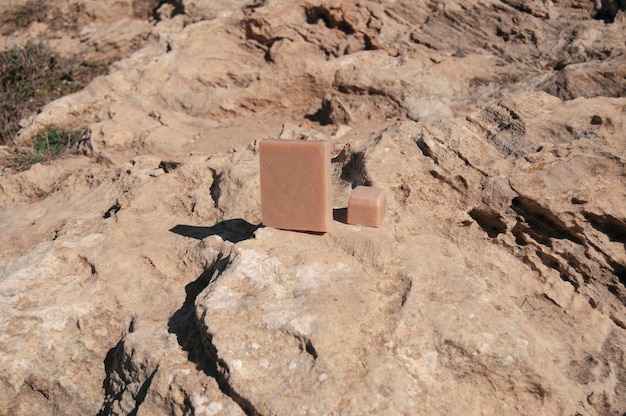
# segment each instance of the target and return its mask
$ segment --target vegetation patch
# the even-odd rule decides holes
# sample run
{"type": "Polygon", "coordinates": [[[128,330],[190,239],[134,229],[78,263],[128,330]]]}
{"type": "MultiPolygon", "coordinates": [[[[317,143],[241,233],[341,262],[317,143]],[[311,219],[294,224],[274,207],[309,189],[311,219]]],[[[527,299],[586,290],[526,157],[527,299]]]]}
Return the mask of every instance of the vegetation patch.
{"type": "Polygon", "coordinates": [[[57,31],[62,30],[77,30],[76,24],[82,7],[77,4],[72,6],[68,14],[64,15],[61,10],[48,2],[40,0],[29,0],[26,3],[7,7],[2,15],[0,15],[0,32],[5,36],[9,36],[14,33],[29,27],[33,23],[37,22],[46,24],[49,30],[57,31]]]}
{"type": "Polygon", "coordinates": [[[107,71],[107,66],[92,62],[80,60],[78,56],[67,58],[60,55],[45,45],[29,42],[21,47],[16,47],[0,52],[0,145],[12,143],[20,127],[19,123],[21,119],[33,114],[46,104],[56,99],[79,90],[94,77],[107,71]]]}
{"type": "Polygon", "coordinates": [[[31,23],[38,22],[44,22],[48,20],[49,16],[49,7],[45,2],[37,0],[30,0],[24,4],[9,8],[1,19],[0,22],[2,26],[2,32],[5,36],[11,34],[17,30],[28,27],[31,23]]]}
{"type": "Polygon", "coordinates": [[[49,127],[36,136],[33,142],[33,148],[31,152],[13,154],[6,159],[4,165],[7,167],[16,171],[21,171],[29,169],[33,164],[45,162],[61,157],[71,152],[81,139],[87,136],[87,129],[66,130],[53,127],[49,127]]]}

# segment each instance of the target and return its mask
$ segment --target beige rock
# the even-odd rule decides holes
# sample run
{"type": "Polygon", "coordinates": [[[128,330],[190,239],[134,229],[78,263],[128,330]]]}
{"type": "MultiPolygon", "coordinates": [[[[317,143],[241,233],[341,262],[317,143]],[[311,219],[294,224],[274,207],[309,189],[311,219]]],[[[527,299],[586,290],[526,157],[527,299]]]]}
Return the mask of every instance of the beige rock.
{"type": "Polygon", "coordinates": [[[149,22],[141,21],[135,19],[127,18],[117,20],[103,28],[95,31],[82,37],[81,41],[86,43],[90,50],[94,50],[94,55],[97,55],[99,59],[105,59],[120,56],[125,56],[139,47],[143,45],[151,30],[152,26],[149,22]]]}
{"type": "Polygon", "coordinates": [[[240,416],[245,414],[237,404],[222,394],[214,378],[207,377],[205,373],[210,373],[211,369],[199,369],[180,352],[179,337],[169,331],[164,323],[140,322],[132,322],[132,331],[114,348],[110,350],[105,361],[107,376],[105,383],[106,396],[101,411],[105,414],[128,414],[135,410],[137,415],[152,415],[159,414],[182,415],[191,412],[195,414],[207,414],[240,416]]]}
{"type": "Polygon", "coordinates": [[[568,100],[580,97],[590,98],[600,96],[617,97],[624,96],[623,85],[619,80],[623,79],[626,66],[626,58],[622,55],[601,63],[592,65],[588,63],[573,64],[566,66],[551,78],[545,81],[543,85],[545,91],[562,99],[568,100]]]}
{"type": "Polygon", "coordinates": [[[0,47],[27,41],[28,32],[50,36],[52,44],[95,52],[130,54],[80,92],[55,101],[24,122],[17,145],[25,150],[44,126],[90,127],[87,151],[37,165],[24,172],[0,171],[0,414],[213,414],[217,415],[300,414],[621,414],[626,408],[626,285],[626,206],[623,135],[626,103],[620,79],[626,35],[620,13],[602,2],[481,1],[359,3],[318,1],[212,2],[192,0],[161,5],[161,21],[147,19],[149,5],[130,1],[104,2],[51,2],[76,29],[59,29],[45,21],[0,39],[0,47]],[[334,222],[332,232],[323,236],[261,228],[257,140],[282,137],[331,139],[334,222]],[[352,187],[369,184],[386,190],[389,211],[381,228],[354,227],[340,221],[352,187]]]}
{"type": "MultiPolygon", "coordinates": [[[[592,390],[573,375],[579,371],[578,360],[561,356],[594,351],[603,358],[607,347],[620,332],[623,319],[618,311],[621,301],[606,290],[613,284],[601,277],[605,254],[586,260],[576,254],[600,245],[583,238],[601,224],[579,230],[580,237],[568,230],[568,208],[545,208],[518,194],[517,181],[509,188],[495,184],[485,189],[501,189],[500,208],[468,209],[470,220],[459,218],[461,206],[478,202],[474,193],[491,180],[488,167],[484,173],[472,162],[481,152],[464,157],[463,144],[442,136],[438,145],[416,145],[415,138],[428,143],[423,124],[401,124],[385,130],[372,142],[365,142],[364,168],[371,181],[397,191],[390,208],[396,212],[388,229],[364,229],[338,224],[328,237],[295,234],[270,229],[257,231],[256,239],[240,243],[230,256],[230,266],[196,301],[206,344],[219,356],[220,379],[253,404],[257,413],[412,413],[427,407],[431,413],[487,412],[562,413],[577,412],[592,390]],[[556,333],[568,332],[569,318],[587,330],[585,338],[555,338],[545,333],[546,325],[555,325],[556,333]],[[596,266],[598,285],[575,276],[596,266]],[[494,402],[486,402],[480,392],[495,388],[494,402]],[[424,181],[397,184],[396,178],[421,177],[424,181]],[[485,232],[485,245],[476,243],[477,233],[485,232]],[[449,178],[445,172],[464,172],[459,179],[449,178]],[[491,236],[497,244],[486,242],[493,227],[500,231],[491,236]],[[425,157],[424,163],[401,163],[425,157]],[[559,266],[563,254],[571,264],[559,266]],[[510,207],[501,205],[508,194],[510,207]],[[383,167],[392,160],[393,170],[383,167]],[[553,268],[562,267],[560,278],[553,268]],[[291,395],[283,394],[289,384],[291,395]],[[596,296],[607,303],[598,305],[596,296]],[[414,328],[420,328],[417,342],[414,328]]],[[[524,104],[531,114],[552,114],[552,121],[569,112],[568,106],[551,99],[537,109],[541,95],[510,100],[520,121],[526,119],[524,104]]],[[[621,387],[608,380],[595,393],[616,401],[621,387]]],[[[567,195],[567,189],[545,189],[550,195],[567,195]]],[[[516,173],[532,182],[533,170],[516,173]]],[[[471,135],[471,122],[457,126],[471,135]]],[[[602,155],[597,163],[614,163],[602,155]]],[[[571,167],[581,167],[573,158],[571,167]]],[[[445,130],[454,131],[453,122],[445,130]]]]}
{"type": "Polygon", "coordinates": [[[239,11],[244,7],[250,4],[250,2],[241,0],[222,0],[218,1],[202,0],[181,0],[185,13],[191,16],[195,20],[208,20],[216,18],[223,18],[239,11]]]}
{"type": "MultiPolygon", "coordinates": [[[[623,99],[577,100],[566,104],[542,94],[514,97],[467,120],[392,124],[371,139],[352,142],[335,161],[335,183],[370,182],[389,191],[389,217],[382,228],[372,229],[336,223],[331,234],[320,236],[268,229],[255,230],[260,218],[256,146],[203,159],[168,165],[168,173],[152,175],[162,159],[153,156],[135,157],[99,184],[74,195],[58,190],[31,202],[30,215],[37,218],[30,238],[6,252],[0,287],[3,298],[3,373],[12,375],[4,380],[3,407],[16,415],[58,407],[70,415],[88,412],[122,413],[185,412],[206,408],[223,414],[252,413],[412,413],[425,408],[435,414],[458,414],[481,409],[488,413],[572,413],[602,406],[617,410],[623,405],[624,363],[614,346],[624,342],[620,287],[614,283],[624,261],[620,232],[624,195],[609,194],[590,169],[602,169],[606,177],[618,178],[623,99]],[[590,114],[612,122],[599,124],[573,120],[572,114],[590,114]],[[53,215],[44,208],[55,199],[75,208],[57,204],[53,215]],[[30,248],[26,241],[40,241],[52,231],[51,240],[30,248]],[[50,401],[33,398],[31,391],[45,392],[50,401]],[[34,343],[20,337],[26,324],[34,343]],[[542,157],[537,142],[552,153],[542,157]],[[590,396],[602,397],[602,402],[586,401],[590,396]],[[184,237],[205,238],[199,244],[184,237]]],[[[52,168],[44,165],[13,177],[34,184],[52,168]]],[[[30,221],[27,216],[2,238],[11,238],[30,221]]],[[[84,174],[76,170],[68,178],[84,174]]]]}

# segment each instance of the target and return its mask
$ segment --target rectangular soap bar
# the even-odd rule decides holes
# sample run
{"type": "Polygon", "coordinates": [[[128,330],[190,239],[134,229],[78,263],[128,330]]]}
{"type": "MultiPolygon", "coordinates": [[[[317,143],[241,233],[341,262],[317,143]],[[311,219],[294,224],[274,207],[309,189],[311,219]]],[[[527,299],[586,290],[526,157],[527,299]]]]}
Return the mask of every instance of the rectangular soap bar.
{"type": "Polygon", "coordinates": [[[357,186],[352,192],[348,202],[347,215],[347,224],[362,225],[372,227],[379,227],[381,224],[386,212],[386,195],[383,189],[365,186],[357,186]]]}
{"type": "Polygon", "coordinates": [[[259,142],[262,223],[267,226],[282,229],[320,232],[328,232],[332,224],[330,143],[327,141],[280,140],[263,140],[259,142]]]}

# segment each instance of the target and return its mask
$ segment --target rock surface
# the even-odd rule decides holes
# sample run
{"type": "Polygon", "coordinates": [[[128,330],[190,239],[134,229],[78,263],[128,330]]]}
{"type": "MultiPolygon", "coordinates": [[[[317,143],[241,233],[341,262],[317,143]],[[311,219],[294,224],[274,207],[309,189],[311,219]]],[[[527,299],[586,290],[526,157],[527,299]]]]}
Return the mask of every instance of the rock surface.
{"type": "Polygon", "coordinates": [[[89,127],[91,135],[80,154],[34,166],[20,174],[4,168],[0,184],[0,414],[23,415],[155,415],[500,414],[622,415],[626,410],[626,160],[623,133],[626,126],[625,21],[620,2],[526,1],[359,2],[219,1],[113,2],[111,7],[83,0],[52,3],[65,20],[75,15],[78,28],[62,37],[54,27],[32,26],[0,41],[1,46],[27,38],[28,32],[55,34],[58,48],[86,47],[86,53],[128,55],[84,90],[53,102],[25,122],[15,145],[26,149],[44,126],[89,127]],[[261,226],[257,140],[267,137],[332,140],[335,221],[331,232],[321,236],[273,229],[261,226]],[[389,211],[380,229],[348,225],[341,219],[351,188],[365,184],[386,189],[389,211]]]}

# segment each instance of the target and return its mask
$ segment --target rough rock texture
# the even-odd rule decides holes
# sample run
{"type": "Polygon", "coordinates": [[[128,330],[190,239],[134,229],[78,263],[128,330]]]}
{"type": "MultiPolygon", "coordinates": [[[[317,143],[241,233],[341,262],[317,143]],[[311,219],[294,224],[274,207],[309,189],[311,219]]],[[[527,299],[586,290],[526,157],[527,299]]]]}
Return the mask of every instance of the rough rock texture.
{"type": "Polygon", "coordinates": [[[27,149],[35,133],[48,125],[89,127],[92,136],[75,156],[35,165],[21,174],[4,169],[0,177],[0,414],[23,415],[157,415],[497,414],[622,415],[626,410],[626,165],[623,131],[626,127],[625,29],[623,3],[581,1],[379,2],[189,1],[152,4],[120,1],[105,9],[98,2],[77,1],[77,23],[95,28],[86,43],[102,53],[132,53],[82,91],[54,102],[25,122],[15,145],[27,149]],[[332,140],[335,219],[332,232],[322,235],[277,230],[261,226],[257,139],[268,137],[332,140]],[[351,188],[365,184],[386,189],[389,211],[380,229],[347,225],[343,216],[351,188]],[[123,25],[121,17],[144,23],[123,25]]]}

